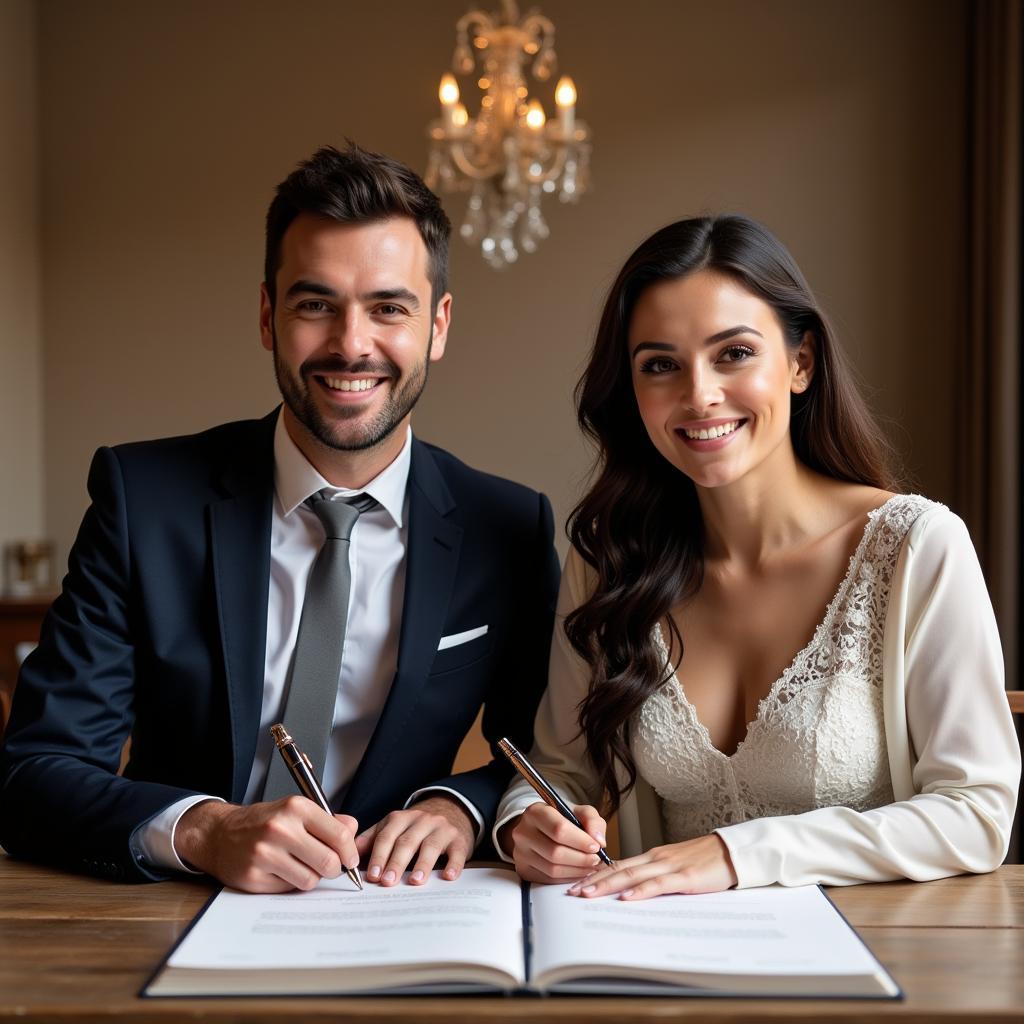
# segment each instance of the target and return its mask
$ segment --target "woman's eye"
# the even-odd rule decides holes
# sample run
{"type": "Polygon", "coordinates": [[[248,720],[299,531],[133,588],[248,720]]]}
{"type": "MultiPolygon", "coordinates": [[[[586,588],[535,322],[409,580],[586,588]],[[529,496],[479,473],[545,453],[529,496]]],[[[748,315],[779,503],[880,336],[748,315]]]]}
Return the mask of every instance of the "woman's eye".
{"type": "Polygon", "coordinates": [[[730,346],[724,350],[720,357],[720,359],[726,362],[738,362],[742,361],[755,354],[752,348],[741,345],[730,346]]]}
{"type": "Polygon", "coordinates": [[[655,357],[642,364],[640,372],[644,373],[656,375],[668,372],[676,368],[674,361],[663,357],[655,357]]]}

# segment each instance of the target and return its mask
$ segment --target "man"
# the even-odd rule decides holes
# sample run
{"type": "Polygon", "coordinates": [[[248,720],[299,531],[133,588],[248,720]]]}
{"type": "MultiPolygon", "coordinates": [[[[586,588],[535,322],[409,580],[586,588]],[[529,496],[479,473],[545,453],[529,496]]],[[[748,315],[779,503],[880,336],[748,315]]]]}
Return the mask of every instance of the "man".
{"type": "Polygon", "coordinates": [[[89,475],[91,503],[72,551],[64,587],[19,678],[0,768],[0,841],[9,853],[115,878],[147,881],[191,869],[252,892],[307,888],[365,860],[369,881],[422,883],[442,856],[453,879],[488,827],[510,773],[494,744],[505,733],[527,748],[546,669],[558,576],[550,504],[542,495],[476,471],[411,436],[410,414],[426,383],[429,363],[444,355],[452,307],[446,284],[449,223],[435,195],[405,166],[350,145],[346,152],[323,148],[281,183],[269,210],[260,320],[262,343],[272,354],[284,405],[262,421],[227,424],[194,436],[99,449],[89,475]],[[282,720],[323,736],[316,762],[336,815],[295,794],[274,751],[268,726],[282,720]],[[450,775],[455,754],[480,708],[495,760],[473,771],[450,775]],[[129,733],[131,755],[121,777],[115,773],[129,733]]]}

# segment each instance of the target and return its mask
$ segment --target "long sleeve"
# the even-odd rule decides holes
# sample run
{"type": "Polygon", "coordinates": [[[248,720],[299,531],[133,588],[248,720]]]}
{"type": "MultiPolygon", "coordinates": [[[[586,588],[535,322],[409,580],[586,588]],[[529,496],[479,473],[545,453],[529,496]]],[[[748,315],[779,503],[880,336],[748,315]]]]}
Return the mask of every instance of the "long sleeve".
{"type": "Polygon", "coordinates": [[[908,535],[895,573],[885,628],[886,733],[897,801],[866,812],[831,806],[799,814],[756,819],[716,830],[728,847],[742,888],[768,884],[848,884],[904,878],[926,880],[966,872],[984,872],[996,868],[1006,854],[1020,776],[1020,751],[1005,696],[1003,666],[995,620],[978,561],[963,522],[943,508],[922,515],[908,535]]]}

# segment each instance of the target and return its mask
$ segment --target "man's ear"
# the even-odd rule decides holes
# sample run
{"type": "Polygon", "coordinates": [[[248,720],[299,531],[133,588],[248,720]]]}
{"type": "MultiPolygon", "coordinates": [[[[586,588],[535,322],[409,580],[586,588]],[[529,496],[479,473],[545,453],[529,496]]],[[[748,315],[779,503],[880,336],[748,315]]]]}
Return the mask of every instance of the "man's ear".
{"type": "Polygon", "coordinates": [[[811,331],[806,331],[792,361],[791,382],[791,392],[796,393],[801,393],[807,390],[813,378],[816,364],[816,341],[811,331]]]}
{"type": "Polygon", "coordinates": [[[274,336],[273,327],[273,307],[265,283],[260,284],[260,305],[259,320],[261,344],[268,351],[273,351],[274,336]]]}
{"type": "Polygon", "coordinates": [[[439,301],[435,310],[432,324],[433,330],[430,351],[430,361],[436,361],[441,359],[445,351],[448,331],[450,326],[452,298],[451,293],[446,293],[439,301]]]}

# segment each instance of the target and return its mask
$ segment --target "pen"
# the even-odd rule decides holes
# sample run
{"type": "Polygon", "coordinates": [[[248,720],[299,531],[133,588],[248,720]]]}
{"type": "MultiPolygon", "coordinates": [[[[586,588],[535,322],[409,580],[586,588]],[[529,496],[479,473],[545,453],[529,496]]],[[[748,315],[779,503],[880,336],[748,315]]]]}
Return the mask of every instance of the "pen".
{"type": "MultiPolygon", "coordinates": [[[[499,747],[517,770],[547,804],[557,810],[570,822],[585,832],[584,828],[571,809],[543,777],[509,739],[501,738],[498,742],[499,747]]],[[[598,858],[609,867],[615,867],[615,863],[603,847],[598,850],[598,858]]]]}
{"type": "MultiPolygon", "coordinates": [[[[271,730],[277,749],[283,758],[291,774],[303,795],[317,804],[329,814],[333,814],[327,798],[307,756],[300,751],[282,723],[272,725],[271,730]]],[[[345,867],[345,872],[351,881],[362,891],[363,886],[357,869],[345,867]]]]}

